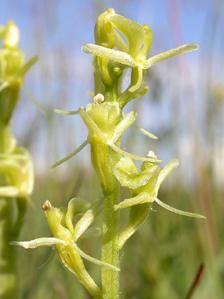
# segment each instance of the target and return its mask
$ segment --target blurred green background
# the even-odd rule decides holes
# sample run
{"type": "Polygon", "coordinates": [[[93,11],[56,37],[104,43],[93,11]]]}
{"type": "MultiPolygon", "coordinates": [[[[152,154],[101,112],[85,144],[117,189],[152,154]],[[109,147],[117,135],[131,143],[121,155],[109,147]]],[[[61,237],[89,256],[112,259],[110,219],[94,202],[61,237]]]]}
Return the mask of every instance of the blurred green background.
{"type": "MultiPolygon", "coordinates": [[[[0,0],[0,24],[5,24],[9,19],[13,19],[21,29],[21,47],[28,57],[39,55],[39,62],[29,73],[21,95],[21,100],[14,119],[14,131],[21,145],[29,147],[34,159],[36,177],[35,188],[20,239],[30,239],[50,235],[40,204],[47,199],[56,205],[65,206],[71,197],[78,196],[91,201],[101,197],[101,191],[89,159],[89,147],[76,157],[55,170],[50,169],[51,164],[71,151],[85,139],[87,132],[79,117],[64,117],[53,114],[53,108],[74,109],[87,104],[91,99],[90,95],[93,89],[91,57],[81,52],[81,46],[87,42],[93,42],[94,25],[98,14],[107,8],[112,7],[120,14],[151,26],[154,34],[152,54],[171,48],[183,43],[198,42],[201,48],[198,52],[165,61],[152,68],[148,76],[150,91],[144,98],[135,101],[134,105],[138,112],[138,124],[159,136],[159,141],[151,141],[142,136],[134,129],[127,134],[125,145],[130,151],[143,155],[149,150],[154,150],[165,163],[174,158],[179,158],[181,165],[169,178],[163,186],[159,196],[165,202],[178,208],[201,213],[207,217],[206,221],[195,220],[172,214],[154,205],[147,220],[135,236],[130,239],[121,255],[122,267],[122,289],[121,298],[134,299],[174,299],[185,298],[200,265],[204,264],[204,271],[199,285],[192,298],[197,299],[224,299],[224,224],[223,220],[224,200],[224,53],[224,37],[223,33],[224,19],[224,0],[179,0],[116,0],[112,1],[94,0],[79,1],[39,0],[0,0]]],[[[21,299],[90,298],[70,273],[63,268],[52,250],[43,248],[33,251],[18,249],[20,259],[19,263],[21,299]]],[[[92,236],[88,239],[82,240],[86,252],[99,257],[100,237],[92,236]]],[[[99,269],[95,266],[89,265],[94,276],[99,278],[99,269]]]]}

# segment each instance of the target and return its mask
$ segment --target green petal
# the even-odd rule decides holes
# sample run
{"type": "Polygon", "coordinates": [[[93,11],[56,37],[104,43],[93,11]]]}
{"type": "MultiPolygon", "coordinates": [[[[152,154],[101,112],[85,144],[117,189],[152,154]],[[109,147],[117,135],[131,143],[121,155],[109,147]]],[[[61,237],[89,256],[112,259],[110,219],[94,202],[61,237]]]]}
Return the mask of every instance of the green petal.
{"type": "Polygon", "coordinates": [[[163,161],[157,159],[153,157],[149,157],[139,156],[125,151],[121,149],[117,146],[114,144],[109,142],[108,145],[116,152],[122,155],[123,156],[129,157],[130,158],[134,160],[144,161],[148,161],[152,163],[158,164],[159,163],[163,161]]]}
{"type": "Polygon", "coordinates": [[[106,267],[113,270],[114,271],[120,271],[120,269],[108,263],[102,262],[102,261],[97,259],[90,256],[84,252],[75,244],[74,245],[77,251],[80,255],[82,257],[90,262],[100,266],[102,267],[106,267]]]}
{"type": "Polygon", "coordinates": [[[115,62],[128,66],[134,67],[138,66],[138,65],[134,59],[128,54],[125,52],[117,50],[110,49],[105,47],[93,44],[87,44],[82,47],[83,51],[89,54],[91,54],[98,57],[105,58],[112,60],[114,62],[115,62]]]}
{"type": "Polygon", "coordinates": [[[129,208],[138,205],[147,203],[151,203],[155,201],[157,199],[154,197],[149,196],[146,192],[143,192],[134,197],[130,198],[124,200],[118,204],[114,206],[114,210],[122,209],[127,208],[129,208]]]}
{"type": "Polygon", "coordinates": [[[131,189],[136,189],[147,184],[154,174],[155,170],[157,170],[158,166],[157,165],[153,165],[149,168],[143,171],[139,172],[133,160],[128,157],[122,157],[119,161],[115,166],[113,171],[115,176],[122,186],[127,187],[131,189]]]}
{"type": "Polygon", "coordinates": [[[157,139],[159,138],[157,136],[150,132],[142,128],[139,128],[140,132],[144,135],[152,139],[158,140],[157,139]]]}
{"type": "Polygon", "coordinates": [[[202,215],[194,213],[183,211],[172,207],[159,200],[160,199],[156,198],[155,201],[157,204],[171,212],[172,212],[179,215],[195,218],[206,219],[206,217],[202,215]]]}
{"type": "Polygon", "coordinates": [[[183,45],[178,47],[161,53],[149,58],[145,64],[144,67],[144,69],[148,69],[149,68],[154,64],[159,62],[173,57],[179,55],[194,51],[198,49],[200,47],[196,44],[192,43],[193,44],[189,44],[183,45]]]}
{"type": "Polygon", "coordinates": [[[18,196],[19,193],[17,188],[12,186],[7,186],[3,187],[0,187],[0,197],[14,197],[18,196]]]}
{"type": "Polygon", "coordinates": [[[61,245],[65,245],[65,243],[63,240],[56,238],[51,237],[47,238],[43,237],[44,238],[40,238],[28,241],[13,241],[9,244],[14,245],[20,246],[26,249],[33,249],[39,247],[48,246],[61,245]]]}
{"type": "Polygon", "coordinates": [[[170,173],[171,171],[179,165],[179,161],[175,159],[173,160],[172,160],[160,171],[155,187],[155,194],[157,194],[159,190],[160,186],[165,179],[170,173]]]}
{"type": "Polygon", "coordinates": [[[62,164],[70,159],[80,152],[88,143],[88,140],[85,140],[81,145],[65,157],[55,163],[50,167],[53,168],[54,168],[62,164]]]}
{"type": "Polygon", "coordinates": [[[124,116],[124,117],[115,128],[114,131],[113,137],[111,141],[112,143],[116,143],[116,142],[122,135],[127,128],[128,128],[135,122],[137,114],[135,111],[132,111],[130,112],[124,116]]]}
{"type": "Polygon", "coordinates": [[[65,115],[75,115],[79,114],[79,110],[67,111],[59,109],[54,109],[54,112],[58,114],[65,115]]]}
{"type": "Polygon", "coordinates": [[[88,209],[76,224],[74,228],[74,238],[75,242],[80,238],[93,222],[95,217],[95,213],[94,213],[93,209],[88,209]]]}
{"type": "Polygon", "coordinates": [[[73,217],[77,214],[84,211],[89,208],[90,204],[86,201],[82,199],[76,197],[71,199],[70,200],[68,204],[67,210],[65,214],[65,222],[67,227],[73,235],[74,232],[73,217]]]}

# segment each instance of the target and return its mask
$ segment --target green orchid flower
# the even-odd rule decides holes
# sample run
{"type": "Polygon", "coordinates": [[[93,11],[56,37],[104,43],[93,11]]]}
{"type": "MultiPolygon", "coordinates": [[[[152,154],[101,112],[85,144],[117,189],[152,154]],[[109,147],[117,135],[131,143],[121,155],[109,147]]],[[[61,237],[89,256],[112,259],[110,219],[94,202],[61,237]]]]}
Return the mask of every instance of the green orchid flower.
{"type": "MultiPolygon", "coordinates": [[[[139,156],[125,151],[120,148],[120,140],[123,134],[135,121],[137,116],[136,112],[132,111],[126,114],[121,110],[117,102],[108,102],[104,101],[104,96],[101,94],[97,94],[93,99],[93,103],[88,104],[86,108],[81,108],[76,111],[67,111],[56,109],[55,111],[60,114],[69,115],[79,114],[82,118],[88,129],[89,134],[87,139],[74,151],[68,155],[64,158],[55,163],[52,167],[58,166],[66,161],[75,155],[79,152],[89,143],[92,147],[92,156],[94,165],[96,165],[95,161],[96,162],[100,160],[94,157],[94,153],[100,155],[99,149],[101,144],[105,149],[105,146],[109,148],[118,155],[118,158],[123,155],[134,159],[135,160],[146,161],[150,161],[153,163],[157,163],[161,161],[156,158],[148,156],[139,156]],[[96,149],[94,152],[94,147],[96,149]]],[[[145,131],[144,129],[144,134],[149,134],[151,133],[145,131]]],[[[106,164],[104,163],[102,167],[106,168],[106,164]]],[[[152,136],[155,138],[157,136],[152,136]]]]}
{"type": "Polygon", "coordinates": [[[37,61],[37,57],[33,57],[25,64],[25,58],[23,52],[18,48],[19,38],[19,31],[18,27],[13,23],[15,22],[9,21],[6,26],[1,26],[0,38],[2,41],[2,46],[0,50],[0,108],[0,125],[2,124],[7,125],[11,118],[13,112],[18,100],[19,94],[20,89],[23,82],[23,77],[33,64],[37,61]]]}
{"type": "MultiPolygon", "coordinates": [[[[153,152],[149,151],[147,155],[140,156],[131,153],[123,149],[122,142],[123,134],[135,123],[137,115],[136,111],[124,112],[125,105],[133,99],[140,97],[148,91],[148,87],[145,82],[146,72],[156,63],[169,58],[192,51],[199,47],[195,44],[184,45],[161,53],[154,56],[150,56],[152,45],[152,31],[149,26],[143,25],[119,15],[112,9],[108,9],[99,16],[95,28],[95,44],[85,44],[82,50],[94,56],[94,77],[95,89],[93,93],[93,100],[86,106],[73,111],[67,111],[55,109],[57,113],[64,115],[80,115],[87,128],[88,136],[76,149],[52,166],[55,167],[72,158],[88,145],[90,145],[92,163],[97,174],[102,188],[103,200],[101,200],[103,212],[102,231],[102,242],[101,261],[91,257],[82,251],[78,245],[79,238],[84,234],[96,218],[97,207],[85,207],[82,211],[82,216],[74,224],[74,214],[77,220],[78,203],[77,199],[70,201],[66,211],[55,208],[48,201],[43,206],[53,238],[41,238],[26,242],[17,242],[16,244],[28,248],[35,248],[39,246],[55,246],[61,261],[77,278],[93,297],[97,297],[105,299],[116,299],[120,298],[119,281],[119,254],[125,243],[136,231],[146,218],[152,203],[156,203],[165,208],[180,215],[203,218],[203,216],[178,210],[169,206],[158,199],[159,188],[165,178],[178,163],[175,159],[162,169],[159,164],[161,162],[153,152]],[[101,286],[99,287],[86,270],[83,259],[90,261],[101,266],[101,286]],[[120,210],[130,207],[129,222],[120,232],[120,210]],[[121,186],[127,188],[131,194],[130,198],[119,201],[121,186]],[[131,71],[130,81],[127,88],[123,90],[123,80],[127,68],[131,71]],[[134,162],[139,160],[142,164],[140,170],[134,162]]],[[[142,134],[153,139],[158,139],[155,135],[142,128],[138,128],[142,134]]]]}
{"type": "Polygon", "coordinates": [[[68,270],[74,274],[79,281],[89,292],[93,297],[100,298],[101,290],[87,271],[84,264],[83,259],[102,267],[106,267],[115,271],[120,271],[117,267],[101,261],[90,256],[80,249],[77,243],[93,222],[99,209],[99,204],[97,203],[85,211],[88,204],[76,198],[74,198],[69,201],[68,206],[66,211],[53,207],[49,201],[47,201],[42,205],[48,222],[49,227],[53,237],[45,238],[40,238],[29,241],[12,242],[11,245],[18,245],[27,249],[31,249],[43,246],[54,246],[62,263],[68,270]],[[74,225],[73,220],[75,215],[79,214],[83,212],[81,217],[74,225]]]}
{"type": "MultiPolygon", "coordinates": [[[[96,44],[87,44],[83,46],[83,51],[97,57],[94,64],[95,70],[96,92],[106,93],[112,89],[112,86],[117,89],[120,85],[121,76],[125,68],[129,67],[132,69],[131,80],[130,84],[126,90],[120,93],[119,97],[117,99],[121,107],[123,107],[132,99],[140,96],[147,92],[149,88],[144,84],[145,71],[155,64],[166,59],[182,54],[193,51],[198,49],[198,44],[191,44],[183,45],[148,58],[148,56],[152,46],[152,31],[150,27],[146,25],[141,25],[120,15],[116,14],[113,9],[109,9],[99,16],[95,31],[95,38],[96,44]]],[[[108,101],[114,100],[114,91],[109,93],[108,101]]]]}
{"type": "Polygon", "coordinates": [[[114,206],[115,211],[122,209],[131,208],[129,216],[129,223],[120,234],[119,239],[119,248],[121,249],[129,238],[133,235],[138,228],[144,221],[148,215],[150,206],[154,202],[166,209],[177,214],[191,217],[204,219],[205,217],[199,214],[187,212],[171,207],[163,202],[157,197],[161,183],[162,183],[170,172],[179,165],[178,160],[173,160],[162,169],[157,165],[147,162],[143,162],[140,170],[139,171],[132,159],[128,157],[122,157],[121,159],[114,168],[114,174],[121,185],[129,189],[132,193],[132,197],[124,200],[114,206]]]}

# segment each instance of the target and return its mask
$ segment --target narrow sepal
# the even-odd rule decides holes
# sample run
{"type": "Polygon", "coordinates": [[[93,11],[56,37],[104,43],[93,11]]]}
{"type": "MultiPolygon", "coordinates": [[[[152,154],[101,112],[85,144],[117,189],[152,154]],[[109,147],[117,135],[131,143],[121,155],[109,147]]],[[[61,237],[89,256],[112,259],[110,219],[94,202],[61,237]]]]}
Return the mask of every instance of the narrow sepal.
{"type": "Polygon", "coordinates": [[[57,167],[67,161],[72,158],[77,154],[88,144],[88,140],[85,140],[81,145],[65,157],[61,159],[52,165],[51,168],[53,168],[57,167]]]}
{"type": "Polygon", "coordinates": [[[98,57],[105,58],[112,60],[114,62],[133,67],[136,67],[137,65],[136,61],[127,53],[122,51],[116,50],[93,44],[87,44],[82,47],[82,50],[87,53],[91,54],[98,57]]]}
{"type": "Polygon", "coordinates": [[[189,212],[177,209],[166,204],[157,198],[155,200],[156,203],[165,209],[176,214],[189,217],[202,219],[206,219],[206,217],[200,214],[194,213],[189,212]]]}
{"type": "Polygon", "coordinates": [[[54,109],[54,112],[58,114],[65,115],[78,115],[79,114],[79,110],[68,111],[60,109],[54,109]]]}
{"type": "Polygon", "coordinates": [[[144,135],[151,139],[153,139],[157,140],[159,138],[157,136],[152,133],[148,131],[143,128],[139,128],[140,132],[144,135]]]}
{"type": "Polygon", "coordinates": [[[10,242],[11,245],[15,245],[20,246],[26,249],[33,249],[38,247],[49,246],[61,245],[65,245],[65,241],[62,240],[57,238],[50,237],[48,238],[40,238],[28,241],[14,241],[10,242]]]}
{"type": "Polygon", "coordinates": [[[102,267],[106,267],[113,270],[114,271],[120,271],[120,269],[108,263],[102,262],[102,261],[97,259],[90,256],[84,252],[76,245],[74,245],[77,251],[80,255],[82,257],[92,263],[102,267]]]}
{"type": "Polygon", "coordinates": [[[144,67],[146,69],[150,68],[152,65],[159,62],[173,57],[179,55],[194,51],[198,49],[200,47],[196,44],[192,43],[193,44],[188,44],[180,46],[176,48],[165,51],[149,58],[145,64],[144,67]]]}

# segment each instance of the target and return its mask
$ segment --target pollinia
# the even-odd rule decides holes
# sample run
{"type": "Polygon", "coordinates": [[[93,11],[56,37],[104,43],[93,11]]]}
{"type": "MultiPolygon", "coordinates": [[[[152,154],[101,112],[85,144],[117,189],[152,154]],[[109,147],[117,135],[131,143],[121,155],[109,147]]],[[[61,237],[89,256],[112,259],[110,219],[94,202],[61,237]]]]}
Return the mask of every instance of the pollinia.
{"type": "MultiPolygon", "coordinates": [[[[93,56],[95,90],[93,100],[86,106],[73,111],[56,110],[55,112],[65,115],[79,115],[88,129],[88,135],[86,139],[77,149],[61,160],[54,164],[55,167],[68,160],[82,150],[85,146],[90,145],[92,163],[97,174],[102,188],[104,202],[98,201],[91,206],[88,202],[74,197],[69,203],[66,210],[56,208],[48,201],[44,203],[43,208],[53,237],[36,239],[35,240],[15,243],[26,248],[34,248],[40,246],[55,246],[60,259],[65,267],[75,275],[80,282],[94,298],[113,299],[119,298],[119,274],[120,270],[119,261],[119,254],[128,240],[137,230],[149,214],[150,206],[155,203],[177,214],[199,218],[203,218],[203,216],[178,210],[169,206],[161,201],[158,197],[159,188],[164,179],[178,164],[178,160],[173,160],[163,168],[159,166],[161,162],[151,150],[144,156],[138,156],[123,149],[121,143],[124,132],[130,128],[135,122],[137,115],[137,111],[124,112],[124,109],[129,102],[147,93],[148,87],[145,81],[146,72],[156,63],[174,56],[196,50],[198,46],[194,44],[183,45],[156,55],[149,58],[152,42],[152,29],[146,25],[142,25],[115,13],[114,9],[108,9],[99,16],[95,28],[95,44],[87,44],[83,46],[83,51],[93,56]],[[93,223],[97,215],[103,210],[102,237],[102,251],[101,260],[92,257],[80,249],[78,243],[79,239],[93,223]],[[100,266],[102,270],[101,275],[101,283],[97,284],[90,275],[84,264],[85,259],[100,266]],[[129,209],[129,221],[121,230],[119,216],[123,209],[129,209]],[[127,68],[131,71],[129,86],[125,90],[121,88],[127,68]],[[129,190],[130,198],[120,200],[120,186],[129,190]],[[137,160],[141,164],[140,168],[136,164],[137,160]],[[77,221],[77,216],[81,214],[77,221]]],[[[141,133],[151,138],[157,137],[143,129],[139,129],[141,133]]]]}

